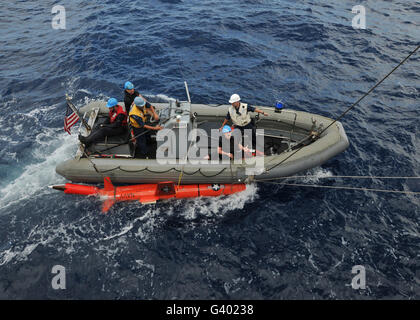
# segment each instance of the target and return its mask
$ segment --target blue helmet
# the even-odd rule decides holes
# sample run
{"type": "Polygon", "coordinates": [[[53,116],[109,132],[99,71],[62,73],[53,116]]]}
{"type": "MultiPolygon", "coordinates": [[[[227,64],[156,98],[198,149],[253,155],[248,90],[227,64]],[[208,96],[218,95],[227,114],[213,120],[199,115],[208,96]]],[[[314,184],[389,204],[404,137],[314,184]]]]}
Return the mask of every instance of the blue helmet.
{"type": "Polygon", "coordinates": [[[134,100],[134,104],[139,107],[143,107],[146,103],[144,99],[138,96],[138,98],[137,96],[134,100]]]}
{"type": "Polygon", "coordinates": [[[227,125],[225,125],[222,130],[223,133],[227,133],[232,131],[231,127],[227,125]]]}
{"type": "Polygon", "coordinates": [[[129,81],[127,81],[126,83],[125,81],[124,89],[129,90],[134,89],[134,85],[129,81]]]}
{"type": "Polygon", "coordinates": [[[109,108],[111,108],[117,105],[118,103],[117,99],[113,98],[110,98],[108,101],[106,106],[109,108]]]}

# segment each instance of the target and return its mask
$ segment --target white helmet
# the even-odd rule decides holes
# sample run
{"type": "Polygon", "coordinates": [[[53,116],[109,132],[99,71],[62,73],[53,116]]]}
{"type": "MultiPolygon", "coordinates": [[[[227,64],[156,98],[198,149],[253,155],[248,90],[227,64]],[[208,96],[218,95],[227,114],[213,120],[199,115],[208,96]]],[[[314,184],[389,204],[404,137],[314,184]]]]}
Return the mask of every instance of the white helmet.
{"type": "Polygon", "coordinates": [[[239,95],[237,94],[233,94],[230,99],[229,102],[230,103],[232,104],[233,103],[237,102],[241,100],[239,95]]]}

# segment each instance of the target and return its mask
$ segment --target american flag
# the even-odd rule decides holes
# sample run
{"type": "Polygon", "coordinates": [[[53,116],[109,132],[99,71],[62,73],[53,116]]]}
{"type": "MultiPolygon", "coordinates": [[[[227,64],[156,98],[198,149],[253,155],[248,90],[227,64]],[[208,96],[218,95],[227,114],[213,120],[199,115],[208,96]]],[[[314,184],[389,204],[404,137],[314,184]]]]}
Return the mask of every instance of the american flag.
{"type": "Polygon", "coordinates": [[[64,121],[64,129],[67,133],[71,135],[71,131],[70,130],[73,125],[76,124],[79,119],[79,117],[76,112],[75,112],[71,109],[69,105],[67,105],[66,115],[64,121]]]}

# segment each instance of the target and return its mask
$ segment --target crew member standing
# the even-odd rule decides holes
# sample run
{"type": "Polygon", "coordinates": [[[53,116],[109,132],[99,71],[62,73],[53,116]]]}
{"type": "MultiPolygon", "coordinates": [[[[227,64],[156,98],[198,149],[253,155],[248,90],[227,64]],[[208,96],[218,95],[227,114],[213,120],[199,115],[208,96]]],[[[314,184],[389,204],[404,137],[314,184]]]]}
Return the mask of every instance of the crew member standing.
{"type": "Polygon", "coordinates": [[[124,102],[126,111],[128,114],[134,101],[136,97],[139,97],[143,99],[146,103],[146,108],[148,109],[148,113],[146,114],[153,116],[153,117],[155,121],[159,120],[159,117],[156,112],[155,109],[138,91],[134,89],[134,85],[131,82],[127,81],[124,86],[124,102]]]}
{"type": "Polygon", "coordinates": [[[144,99],[137,90],[134,89],[134,84],[128,81],[126,81],[124,87],[124,103],[127,114],[130,110],[130,108],[135,98],[139,96],[143,98],[144,99]]]}
{"type": "Polygon", "coordinates": [[[219,130],[221,131],[228,121],[232,121],[234,128],[238,128],[241,132],[243,137],[244,133],[244,129],[248,129],[252,130],[253,147],[255,148],[256,133],[255,129],[255,125],[249,113],[252,112],[263,114],[265,116],[269,116],[266,112],[247,104],[241,102],[241,97],[237,94],[233,94],[230,99],[229,102],[231,105],[228,110],[227,114],[222,125],[219,130]]]}
{"type": "Polygon", "coordinates": [[[146,124],[146,115],[148,112],[146,105],[146,101],[140,97],[136,97],[132,106],[129,116],[130,125],[131,125],[136,142],[136,156],[138,155],[142,158],[146,158],[148,154],[148,150],[147,141],[150,131],[158,131],[164,128],[159,125],[153,126],[146,124]]]}

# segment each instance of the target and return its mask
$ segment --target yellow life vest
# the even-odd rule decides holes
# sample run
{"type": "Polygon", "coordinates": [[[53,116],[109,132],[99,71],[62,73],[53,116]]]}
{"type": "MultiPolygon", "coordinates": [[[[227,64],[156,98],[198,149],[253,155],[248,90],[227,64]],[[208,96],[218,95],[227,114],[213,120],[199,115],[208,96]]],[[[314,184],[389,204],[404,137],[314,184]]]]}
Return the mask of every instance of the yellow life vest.
{"type": "Polygon", "coordinates": [[[146,118],[145,113],[146,111],[144,106],[143,109],[141,109],[134,104],[133,105],[130,111],[129,116],[131,126],[135,127],[136,128],[140,128],[140,126],[135,119],[132,118],[133,115],[140,117],[143,121],[143,123],[146,123],[146,118]]]}

